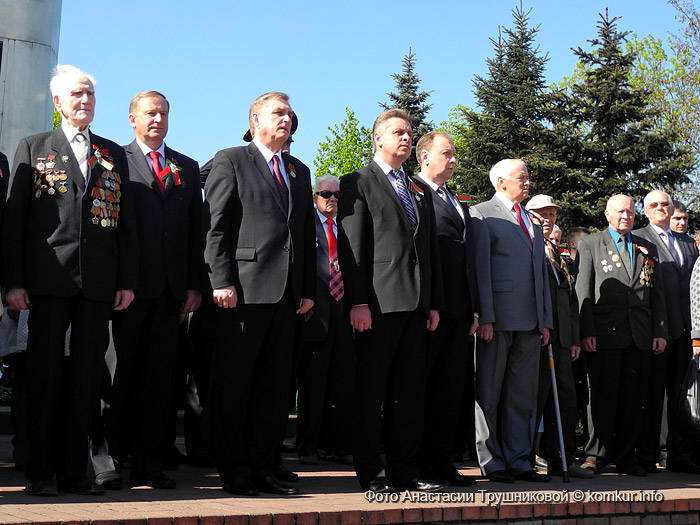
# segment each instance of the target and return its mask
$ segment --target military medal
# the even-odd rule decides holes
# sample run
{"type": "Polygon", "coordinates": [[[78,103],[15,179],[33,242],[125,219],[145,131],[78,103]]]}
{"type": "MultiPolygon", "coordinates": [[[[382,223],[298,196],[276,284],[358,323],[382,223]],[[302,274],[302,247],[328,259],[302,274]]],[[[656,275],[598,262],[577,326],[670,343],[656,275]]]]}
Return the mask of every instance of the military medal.
{"type": "Polygon", "coordinates": [[[36,167],[37,171],[43,172],[44,171],[46,166],[45,165],[44,160],[45,162],[45,158],[37,158],[37,162],[36,167]]]}
{"type": "Polygon", "coordinates": [[[47,193],[50,195],[54,195],[55,193],[55,189],[52,187],[49,188],[47,193]]]}
{"type": "Polygon", "coordinates": [[[62,183],[62,184],[58,189],[59,192],[62,193],[66,193],[68,190],[66,186],[64,184],[66,183],[62,183]]]}
{"type": "Polygon", "coordinates": [[[41,195],[41,191],[39,188],[35,193],[35,198],[39,199],[41,195]]]}
{"type": "Polygon", "coordinates": [[[70,159],[69,156],[65,155],[63,156],[62,157],[62,161],[63,163],[67,163],[69,160],[70,159]]]}

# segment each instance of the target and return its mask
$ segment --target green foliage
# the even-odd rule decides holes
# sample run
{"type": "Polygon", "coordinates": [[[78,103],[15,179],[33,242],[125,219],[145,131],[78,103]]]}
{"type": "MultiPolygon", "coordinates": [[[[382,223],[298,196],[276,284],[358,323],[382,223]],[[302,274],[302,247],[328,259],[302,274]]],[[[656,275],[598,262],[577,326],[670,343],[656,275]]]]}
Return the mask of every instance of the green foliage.
{"type": "Polygon", "coordinates": [[[60,126],[61,120],[61,116],[59,112],[54,108],[52,120],[52,129],[56,129],[60,126]]]}
{"type": "Polygon", "coordinates": [[[453,136],[459,160],[452,183],[458,190],[470,194],[478,201],[488,200],[494,192],[488,178],[488,172],[495,163],[505,158],[522,158],[529,166],[534,190],[538,181],[549,180],[561,165],[551,158],[541,146],[546,128],[544,124],[547,91],[543,74],[548,58],[541,55],[535,41],[539,27],[529,28],[530,10],[525,12],[521,5],[512,11],[514,22],[513,28],[499,28],[498,38],[492,41],[494,48],[494,56],[486,60],[488,72],[486,77],[477,76],[474,81],[474,91],[479,111],[459,105],[451,111],[448,121],[440,126],[453,136]]]}
{"type": "Polygon", "coordinates": [[[434,126],[432,121],[427,121],[427,115],[433,105],[425,103],[433,91],[419,91],[420,80],[415,71],[415,55],[409,47],[409,51],[402,61],[402,74],[391,74],[395,81],[397,93],[387,93],[390,102],[378,104],[385,110],[397,108],[407,111],[412,117],[413,143],[412,156],[403,164],[414,173],[419,172],[418,163],[414,155],[416,142],[425,134],[432,130],[434,126]]]}
{"type": "Polygon", "coordinates": [[[574,52],[580,61],[579,72],[554,92],[549,100],[549,108],[552,125],[551,132],[547,134],[547,148],[552,157],[565,161],[565,167],[556,186],[552,185],[553,195],[562,201],[567,220],[563,226],[582,225],[601,228],[606,224],[602,214],[608,196],[619,193],[628,194],[638,201],[651,189],[662,188],[672,193],[674,188],[687,182],[687,174],[693,165],[692,155],[679,141],[675,130],[661,126],[658,112],[651,102],[651,92],[645,85],[635,85],[632,74],[637,58],[635,51],[624,46],[628,32],[618,32],[616,23],[619,18],[610,19],[607,10],[598,23],[598,37],[591,40],[592,50],[585,51],[579,47],[574,52]]]}
{"type": "Polygon", "coordinates": [[[327,127],[331,134],[325,137],[324,141],[319,144],[316,157],[313,161],[316,176],[330,174],[338,177],[356,170],[369,163],[373,156],[371,134],[371,129],[361,126],[353,111],[346,107],[346,118],[342,123],[327,127]]]}

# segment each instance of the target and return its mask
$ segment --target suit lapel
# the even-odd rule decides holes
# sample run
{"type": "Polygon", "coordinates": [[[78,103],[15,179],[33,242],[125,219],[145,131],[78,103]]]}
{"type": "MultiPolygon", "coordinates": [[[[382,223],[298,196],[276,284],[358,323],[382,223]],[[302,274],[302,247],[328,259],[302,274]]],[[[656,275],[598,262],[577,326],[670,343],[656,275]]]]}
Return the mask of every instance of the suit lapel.
{"type": "Polygon", "coordinates": [[[282,160],[284,164],[284,169],[287,175],[289,194],[289,202],[290,214],[293,207],[293,203],[295,202],[297,195],[296,195],[299,190],[299,185],[296,178],[296,174],[294,170],[289,168],[294,166],[291,158],[289,155],[282,153],[282,160]]]}
{"type": "MultiPolygon", "coordinates": [[[[381,189],[385,194],[389,202],[395,207],[396,211],[403,219],[408,228],[411,229],[411,225],[407,214],[399,197],[387,176],[378,164],[373,160],[370,164],[370,169],[374,175],[381,189]]],[[[418,213],[415,214],[419,217],[418,213]]],[[[409,190],[409,196],[411,193],[409,190]]]]}
{"type": "MultiPolygon", "coordinates": [[[[57,164],[62,163],[66,170],[68,176],[75,185],[83,192],[86,185],[76,158],[68,141],[63,131],[60,127],[54,130],[51,141],[51,148],[56,156],[54,160],[57,164]],[[67,159],[65,162],[63,159],[67,159]]],[[[32,159],[33,162],[37,159],[32,159]]]]}
{"type": "MultiPolygon", "coordinates": [[[[269,189],[282,212],[284,212],[284,210],[280,195],[276,183],[273,179],[273,176],[262,154],[254,143],[250,143],[248,146],[248,152],[251,158],[252,163],[258,172],[259,177],[263,180],[262,184],[269,189]]],[[[291,199],[289,208],[291,209],[291,199]]]]}
{"type": "MultiPolygon", "coordinates": [[[[446,212],[458,230],[462,232],[462,237],[464,237],[465,231],[465,223],[461,216],[452,204],[443,200],[436,192],[435,198],[433,198],[433,201],[438,203],[437,205],[442,207],[446,212]]],[[[452,199],[460,205],[458,200],[457,200],[449,189],[446,189],[452,199]]]]}
{"type": "MultiPolygon", "coordinates": [[[[175,185],[174,174],[169,174],[165,181],[165,191],[163,196],[166,200],[173,189],[175,185]]],[[[164,158],[165,166],[163,167],[167,166],[167,161],[170,160],[171,162],[174,160],[172,151],[166,145],[164,149],[165,160],[164,158]]]]}
{"type": "Polygon", "coordinates": [[[510,209],[506,208],[503,202],[495,195],[491,200],[493,204],[499,211],[504,219],[511,223],[517,234],[528,247],[532,250],[535,243],[530,241],[533,240],[528,238],[510,209]]]}
{"type": "MultiPolygon", "coordinates": [[[[612,266],[612,271],[619,272],[625,277],[620,280],[629,282],[630,278],[630,274],[622,259],[623,256],[619,254],[618,249],[609,232],[606,227],[604,231],[603,242],[603,247],[604,251],[602,260],[596,262],[596,264],[602,264],[603,261],[607,261],[607,266],[612,266]],[[620,259],[616,261],[612,259],[617,255],[620,259]],[[619,262],[620,266],[616,266],[619,262]]],[[[627,263],[629,266],[629,259],[627,263]]]]}
{"type": "Polygon", "coordinates": [[[125,148],[127,155],[131,160],[133,164],[137,167],[136,173],[130,173],[130,177],[133,181],[137,177],[146,185],[152,188],[157,194],[161,194],[160,190],[153,174],[142,151],[135,140],[125,148]]]}

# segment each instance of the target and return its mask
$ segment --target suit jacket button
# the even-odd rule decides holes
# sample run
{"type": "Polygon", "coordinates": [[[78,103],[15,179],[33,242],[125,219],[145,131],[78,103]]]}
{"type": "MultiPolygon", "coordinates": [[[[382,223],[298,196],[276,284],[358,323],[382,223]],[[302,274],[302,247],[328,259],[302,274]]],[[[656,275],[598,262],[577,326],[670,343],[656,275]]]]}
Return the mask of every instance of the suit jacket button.
{"type": "Polygon", "coordinates": [[[419,263],[418,262],[416,259],[412,259],[411,262],[411,263],[415,265],[419,263]]]}
{"type": "Polygon", "coordinates": [[[285,253],[290,251],[289,250],[289,249],[286,245],[285,247],[284,245],[283,250],[285,253]]]}
{"type": "Polygon", "coordinates": [[[83,238],[82,241],[83,244],[87,243],[87,239],[85,238],[83,238]]]}

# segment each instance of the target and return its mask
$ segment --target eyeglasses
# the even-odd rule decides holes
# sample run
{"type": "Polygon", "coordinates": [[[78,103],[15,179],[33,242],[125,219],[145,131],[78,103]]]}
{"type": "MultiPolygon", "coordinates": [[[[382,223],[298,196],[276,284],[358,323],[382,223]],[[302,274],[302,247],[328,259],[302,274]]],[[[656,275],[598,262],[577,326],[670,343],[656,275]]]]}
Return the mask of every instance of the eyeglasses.
{"type": "Polygon", "coordinates": [[[339,197],[339,191],[336,191],[332,192],[328,190],[325,190],[321,191],[315,192],[316,195],[320,196],[325,199],[330,199],[331,196],[334,196],[337,200],[339,197]]]}
{"type": "Polygon", "coordinates": [[[660,202],[652,202],[647,205],[648,208],[657,208],[659,205],[665,208],[669,207],[670,203],[667,201],[664,201],[660,202]]]}

